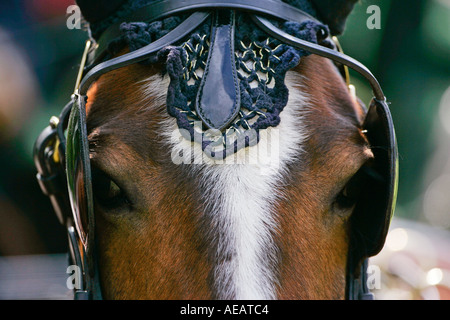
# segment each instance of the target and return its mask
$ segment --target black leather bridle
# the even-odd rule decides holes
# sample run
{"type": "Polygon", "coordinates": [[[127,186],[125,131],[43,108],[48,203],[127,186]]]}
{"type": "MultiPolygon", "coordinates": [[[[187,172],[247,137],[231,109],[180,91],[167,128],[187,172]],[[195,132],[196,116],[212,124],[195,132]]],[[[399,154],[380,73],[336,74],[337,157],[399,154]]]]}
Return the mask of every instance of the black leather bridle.
{"type": "MultiPolygon", "coordinates": [[[[148,5],[126,17],[125,21],[151,21],[180,13],[190,13],[189,17],[166,35],[142,48],[109,60],[104,61],[107,44],[119,35],[119,24],[112,25],[104,32],[96,44],[88,39],[75,90],[71,100],[62,111],[60,118],[52,117],[50,124],[41,134],[35,144],[35,162],[38,172],[37,177],[44,193],[49,196],[61,223],[67,228],[72,262],[83,269],[83,287],[75,291],[75,299],[101,299],[101,290],[95,253],[93,208],[91,202],[88,222],[90,235],[88,240],[83,239],[77,226],[79,217],[73,212],[74,205],[68,194],[66,170],[66,163],[69,156],[66,149],[67,143],[65,133],[69,125],[69,115],[72,119],[76,108],[78,113],[84,106],[84,101],[90,85],[107,72],[146,60],[153,54],[169,45],[173,45],[187,36],[213,14],[225,10],[246,11],[255,24],[269,35],[281,42],[317,55],[328,58],[341,65],[351,68],[363,76],[370,83],[374,96],[370,104],[363,127],[367,132],[367,137],[375,156],[374,177],[373,182],[367,188],[367,195],[364,202],[358,203],[351,219],[352,229],[357,230],[351,234],[348,263],[346,295],[348,299],[370,299],[374,298],[367,288],[366,278],[367,258],[378,253],[383,247],[395,205],[398,174],[397,148],[393,124],[385,96],[377,80],[366,67],[354,59],[338,51],[294,37],[275,26],[269,19],[281,19],[300,23],[309,20],[316,21],[315,18],[300,10],[280,1],[272,0],[230,0],[226,1],[188,0],[163,0],[148,5]]],[[[91,180],[89,171],[87,183],[91,180]]]]}

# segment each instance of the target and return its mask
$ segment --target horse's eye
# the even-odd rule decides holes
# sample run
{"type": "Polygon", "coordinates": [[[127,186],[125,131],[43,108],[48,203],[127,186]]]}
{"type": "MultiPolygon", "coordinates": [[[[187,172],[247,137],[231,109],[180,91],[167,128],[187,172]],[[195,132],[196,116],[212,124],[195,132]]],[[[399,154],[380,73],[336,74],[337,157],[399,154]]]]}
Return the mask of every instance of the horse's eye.
{"type": "Polygon", "coordinates": [[[349,209],[353,207],[357,202],[365,186],[366,179],[367,175],[365,172],[364,166],[351,178],[337,196],[335,200],[335,204],[341,209],[349,209]]]}
{"type": "Polygon", "coordinates": [[[339,207],[340,208],[344,209],[351,208],[356,204],[358,197],[357,197],[359,193],[356,193],[354,189],[350,185],[346,185],[341,191],[338,195],[336,199],[336,203],[339,207]]]}
{"type": "Polygon", "coordinates": [[[106,209],[111,209],[130,205],[130,202],[127,197],[123,191],[110,177],[100,170],[93,168],[92,175],[92,183],[94,199],[97,204],[106,209]]]}

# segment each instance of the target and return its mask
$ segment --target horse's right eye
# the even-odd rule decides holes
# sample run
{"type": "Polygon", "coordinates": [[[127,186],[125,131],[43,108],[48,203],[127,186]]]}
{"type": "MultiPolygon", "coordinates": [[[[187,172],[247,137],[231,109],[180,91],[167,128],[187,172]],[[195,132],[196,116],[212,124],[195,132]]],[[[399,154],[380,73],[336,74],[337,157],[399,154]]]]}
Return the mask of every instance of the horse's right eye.
{"type": "Polygon", "coordinates": [[[92,183],[94,199],[95,202],[105,209],[113,209],[131,205],[131,203],[126,195],[123,190],[119,187],[117,183],[113,181],[110,177],[99,169],[93,168],[92,177],[92,183]]]}

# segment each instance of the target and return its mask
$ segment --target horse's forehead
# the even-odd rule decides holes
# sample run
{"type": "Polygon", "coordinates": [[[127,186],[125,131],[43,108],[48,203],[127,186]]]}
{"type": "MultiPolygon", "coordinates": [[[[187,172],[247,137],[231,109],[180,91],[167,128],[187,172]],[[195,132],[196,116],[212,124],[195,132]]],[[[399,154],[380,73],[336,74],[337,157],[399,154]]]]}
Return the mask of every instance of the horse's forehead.
{"type": "Polygon", "coordinates": [[[215,165],[248,164],[252,166],[259,166],[261,172],[269,170],[278,170],[280,165],[284,171],[290,162],[295,162],[299,166],[308,142],[312,150],[320,150],[323,161],[331,156],[340,155],[332,150],[350,145],[349,153],[353,153],[351,143],[359,145],[364,143],[361,133],[357,129],[365,112],[351,99],[341,78],[332,68],[328,60],[310,55],[295,70],[287,73],[286,82],[289,89],[289,102],[280,115],[281,120],[278,126],[261,131],[261,140],[255,147],[246,148],[224,160],[214,161],[202,152],[200,144],[190,142],[182,137],[175,120],[166,111],[166,96],[169,78],[161,76],[157,69],[143,67],[136,65],[118,71],[104,78],[88,92],[93,98],[88,100],[87,106],[88,122],[88,132],[106,136],[104,150],[113,154],[117,148],[116,158],[121,158],[119,144],[125,144],[133,150],[137,158],[151,160],[161,165],[170,164],[196,164],[215,165]]]}

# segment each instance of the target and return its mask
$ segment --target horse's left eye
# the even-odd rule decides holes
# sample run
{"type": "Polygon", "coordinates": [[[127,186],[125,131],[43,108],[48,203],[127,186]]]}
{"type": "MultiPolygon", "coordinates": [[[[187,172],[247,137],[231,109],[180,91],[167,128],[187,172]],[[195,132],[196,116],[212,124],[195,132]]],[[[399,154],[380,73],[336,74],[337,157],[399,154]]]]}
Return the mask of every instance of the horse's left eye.
{"type": "Polygon", "coordinates": [[[357,195],[351,187],[351,186],[346,185],[338,195],[336,199],[336,203],[340,208],[344,209],[353,207],[356,203],[358,198],[357,199],[357,195]]]}
{"type": "Polygon", "coordinates": [[[92,177],[92,183],[94,199],[100,206],[106,209],[112,209],[124,206],[129,206],[130,202],[127,197],[123,191],[110,177],[100,170],[93,168],[92,177]]]}
{"type": "Polygon", "coordinates": [[[366,175],[363,167],[351,178],[337,196],[335,200],[335,204],[341,209],[349,209],[353,207],[357,202],[361,194],[364,187],[365,179],[366,175]]]}

